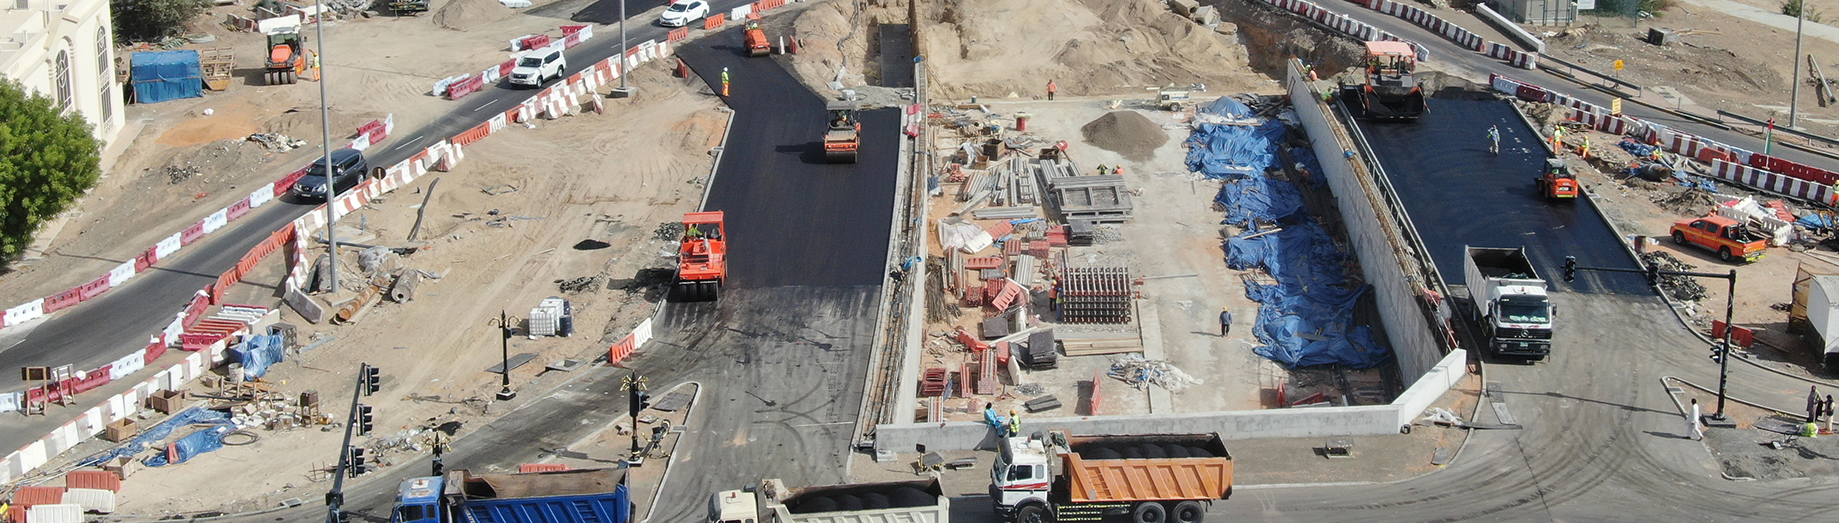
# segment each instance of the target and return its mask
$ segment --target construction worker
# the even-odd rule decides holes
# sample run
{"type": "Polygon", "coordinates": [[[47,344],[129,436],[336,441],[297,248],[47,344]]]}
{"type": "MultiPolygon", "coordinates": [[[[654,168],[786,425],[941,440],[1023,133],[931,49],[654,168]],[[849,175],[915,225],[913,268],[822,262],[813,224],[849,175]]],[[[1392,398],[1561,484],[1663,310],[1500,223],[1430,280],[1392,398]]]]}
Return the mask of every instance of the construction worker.
{"type": "Polygon", "coordinates": [[[1588,134],[1586,133],[1581,138],[1581,145],[1579,149],[1579,153],[1582,158],[1587,160],[1589,157],[1589,152],[1591,145],[1588,134]]]}
{"type": "Polygon", "coordinates": [[[1047,85],[1047,99],[1052,102],[1057,88],[1055,81],[1050,79],[1047,85]]]}
{"type": "Polygon", "coordinates": [[[315,52],[309,49],[308,53],[310,58],[310,66],[313,71],[313,81],[319,81],[321,77],[321,64],[319,55],[315,52]]]}
{"type": "Polygon", "coordinates": [[[1554,127],[1553,129],[1551,138],[1552,142],[1552,147],[1555,151],[1563,148],[1563,141],[1564,129],[1561,127],[1554,127]]]}
{"type": "Polygon", "coordinates": [[[1499,155],[1500,135],[1497,126],[1491,126],[1488,132],[1488,136],[1491,141],[1491,146],[1490,151],[1494,154],[1499,155]]]}
{"type": "Polygon", "coordinates": [[[1007,434],[1010,436],[1019,436],[1020,428],[1019,414],[1016,410],[1012,409],[1009,416],[1007,427],[1007,434]]]}
{"type": "Polygon", "coordinates": [[[730,95],[730,74],[728,68],[724,67],[721,74],[722,92],[722,96],[726,97],[730,95]]]}
{"type": "Polygon", "coordinates": [[[986,403],[986,407],[984,410],[984,417],[985,423],[998,432],[998,437],[1006,437],[1006,425],[1004,421],[994,408],[993,403],[986,403]]]}
{"type": "Polygon", "coordinates": [[[1106,175],[1110,174],[1110,169],[1107,165],[1100,164],[1097,168],[1099,175],[1106,175]]]}

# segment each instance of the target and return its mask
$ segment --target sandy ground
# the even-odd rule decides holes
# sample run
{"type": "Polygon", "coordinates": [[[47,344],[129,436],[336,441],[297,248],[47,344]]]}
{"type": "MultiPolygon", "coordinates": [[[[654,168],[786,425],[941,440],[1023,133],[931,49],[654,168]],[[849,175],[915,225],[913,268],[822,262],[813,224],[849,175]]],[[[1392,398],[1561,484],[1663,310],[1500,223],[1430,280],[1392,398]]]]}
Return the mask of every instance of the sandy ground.
{"type": "MultiPolygon", "coordinates": [[[[340,221],[385,245],[403,245],[425,191],[439,179],[422,234],[426,248],[392,263],[444,276],[425,281],[416,299],[406,304],[381,303],[350,326],[310,325],[288,311],[282,321],[300,326],[302,343],[334,336],[335,341],[275,367],[264,379],[286,397],[311,389],[324,390],[323,404],[340,405],[350,397],[329,392],[347,390],[357,360],[383,368],[383,390],[365,402],[377,406],[377,435],[358,443],[385,448],[379,459],[387,464],[425,450],[422,428],[448,421],[461,421],[460,436],[504,409],[489,400],[499,387],[499,376],[484,371],[500,359],[495,321],[500,308],[522,317],[542,298],[561,294],[572,300],[578,332],[572,338],[511,339],[511,354],[532,353],[536,357],[510,374],[515,388],[534,392],[547,389],[570,375],[543,371],[545,365],[564,358],[590,361],[655,309],[648,294],[617,289],[641,269],[665,265],[654,230],[699,205],[712,160],[708,153],[721,140],[727,117],[716,99],[655,67],[636,71],[639,94],[629,102],[609,103],[607,112],[537,122],[534,129],[514,126],[468,148],[466,160],[450,173],[434,173],[340,221]],[[603,283],[588,291],[563,295],[556,280],[593,276],[603,283]],[[516,192],[491,196],[481,189],[502,184],[516,186],[516,192]],[[611,246],[581,251],[576,243],[592,239],[611,246]]],[[[339,433],[308,428],[283,431],[256,429],[261,441],[208,454],[182,465],[142,471],[126,483],[121,498],[124,512],[150,514],[270,506],[323,477],[317,473],[335,454],[339,433]],[[221,484],[247,485],[235,496],[222,496],[221,484]],[[264,463],[286,463],[285,468],[251,466],[264,463]]],[[[356,249],[345,249],[344,281],[357,281],[356,249]]],[[[278,300],[271,289],[256,293],[271,303],[278,300]]],[[[282,256],[264,262],[279,271],[282,256]]]]}
{"type": "MultiPolygon", "coordinates": [[[[123,116],[131,122],[121,139],[133,141],[113,165],[107,165],[97,188],[76,205],[71,218],[56,234],[44,258],[16,265],[0,277],[0,305],[8,307],[83,284],[211,213],[245,197],[249,192],[311,162],[320,152],[319,86],[312,82],[275,86],[261,85],[265,39],[260,34],[231,31],[219,23],[229,13],[247,15],[248,6],[217,7],[193,24],[193,31],[217,35],[215,43],[187,45],[186,49],[229,48],[237,55],[233,85],[225,92],[207,91],[205,97],[154,104],[129,105],[123,116]],[[309,146],[278,153],[243,139],[253,132],[279,133],[307,141],[309,146]],[[200,172],[175,185],[164,171],[166,167],[199,167],[200,172]]],[[[508,58],[510,38],[535,33],[557,34],[565,19],[525,15],[489,0],[434,0],[434,10],[424,16],[357,18],[327,22],[325,72],[331,108],[331,134],[334,144],[346,143],[360,124],[394,113],[396,137],[410,133],[450,110],[457,103],[429,95],[434,83],[443,77],[476,72],[508,58]]],[[[317,46],[309,28],[309,46],[317,46]]],[[[123,57],[136,49],[117,50],[123,57]]]]}

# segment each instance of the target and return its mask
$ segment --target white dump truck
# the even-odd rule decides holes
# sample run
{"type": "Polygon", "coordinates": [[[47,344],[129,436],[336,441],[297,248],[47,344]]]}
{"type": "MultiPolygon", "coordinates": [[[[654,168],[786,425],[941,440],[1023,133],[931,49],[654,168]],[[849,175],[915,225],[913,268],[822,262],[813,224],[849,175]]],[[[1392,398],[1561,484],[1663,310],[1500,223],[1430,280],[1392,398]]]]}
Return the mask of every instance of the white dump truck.
{"type": "Polygon", "coordinates": [[[718,492],[710,500],[708,520],[712,523],[949,523],[950,502],[936,479],[796,488],[788,488],[780,479],[766,479],[756,493],[750,489],[718,492]]]}
{"type": "Polygon", "coordinates": [[[1465,282],[1474,305],[1475,317],[1490,350],[1494,355],[1541,359],[1550,354],[1556,310],[1548,299],[1547,284],[1539,275],[1522,248],[1498,248],[1465,246],[1465,282]]]}

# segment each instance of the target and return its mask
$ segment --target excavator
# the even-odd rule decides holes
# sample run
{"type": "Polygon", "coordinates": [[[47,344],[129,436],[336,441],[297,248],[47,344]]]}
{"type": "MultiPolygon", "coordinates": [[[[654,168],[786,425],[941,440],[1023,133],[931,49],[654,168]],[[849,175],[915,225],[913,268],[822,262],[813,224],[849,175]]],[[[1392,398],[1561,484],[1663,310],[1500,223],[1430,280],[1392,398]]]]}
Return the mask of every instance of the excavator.
{"type": "Polygon", "coordinates": [[[1575,176],[1570,172],[1566,163],[1560,158],[1547,158],[1542,176],[1535,179],[1540,191],[1541,195],[1549,200],[1570,199],[1574,201],[1579,195],[1579,187],[1575,176]]]}
{"type": "Polygon", "coordinates": [[[745,40],[750,57],[769,56],[771,49],[771,44],[760,23],[757,14],[750,14],[745,26],[745,40]]]}
{"type": "Polygon", "coordinates": [[[727,276],[726,251],[726,238],[724,234],[724,213],[720,211],[685,213],[682,223],[684,227],[679,252],[678,270],[672,290],[673,301],[686,302],[716,301],[727,276]]]}
{"type": "Polygon", "coordinates": [[[824,140],[825,158],[828,163],[856,163],[859,143],[860,124],[854,115],[859,106],[854,102],[835,101],[827,103],[828,120],[829,124],[824,140]]]}
{"type": "Polygon", "coordinates": [[[303,52],[304,39],[300,33],[298,25],[272,29],[267,35],[269,51],[266,60],[266,67],[264,78],[266,85],[292,84],[297,83],[299,74],[305,71],[308,65],[303,52]]]}
{"type": "Polygon", "coordinates": [[[1359,98],[1364,115],[1368,118],[1382,120],[1415,121],[1426,111],[1425,95],[1413,78],[1416,54],[1409,44],[1392,41],[1370,41],[1365,44],[1367,48],[1367,83],[1359,88],[1359,98]]]}

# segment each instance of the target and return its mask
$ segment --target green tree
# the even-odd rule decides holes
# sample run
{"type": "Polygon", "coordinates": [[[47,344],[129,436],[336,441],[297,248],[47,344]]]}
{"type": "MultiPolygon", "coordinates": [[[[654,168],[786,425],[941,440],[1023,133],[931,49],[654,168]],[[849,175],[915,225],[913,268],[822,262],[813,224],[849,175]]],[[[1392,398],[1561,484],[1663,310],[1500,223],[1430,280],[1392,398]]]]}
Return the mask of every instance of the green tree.
{"type": "Polygon", "coordinates": [[[97,181],[100,171],[100,142],[92,137],[90,124],[79,114],[64,115],[50,98],[31,93],[18,83],[9,79],[0,79],[0,263],[11,260],[29,245],[40,224],[64,211],[97,181]]]}
{"type": "Polygon", "coordinates": [[[111,8],[115,31],[118,38],[124,41],[150,41],[183,33],[185,24],[206,10],[208,0],[111,0],[111,8]]]}

